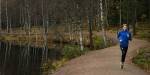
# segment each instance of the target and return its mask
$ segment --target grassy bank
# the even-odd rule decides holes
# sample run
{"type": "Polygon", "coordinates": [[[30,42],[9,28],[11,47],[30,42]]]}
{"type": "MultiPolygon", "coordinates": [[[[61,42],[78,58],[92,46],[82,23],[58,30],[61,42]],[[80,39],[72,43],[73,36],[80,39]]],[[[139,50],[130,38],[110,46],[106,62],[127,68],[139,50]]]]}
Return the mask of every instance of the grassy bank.
{"type": "MultiPolygon", "coordinates": [[[[134,63],[140,67],[141,68],[149,72],[150,72],[150,47],[146,47],[148,48],[144,48],[140,49],[138,55],[134,58],[133,59],[133,63],[134,63]]],[[[148,41],[150,42],[150,24],[148,23],[139,23],[139,26],[135,28],[137,28],[137,32],[135,38],[136,38],[148,41]]]]}
{"type": "Polygon", "coordinates": [[[75,58],[85,54],[89,49],[88,48],[84,48],[83,52],[82,50],[81,52],[80,47],[79,45],[72,45],[66,44],[68,45],[63,45],[65,46],[61,49],[63,50],[60,50],[60,54],[58,55],[60,55],[59,59],[52,60],[48,59],[48,61],[44,62],[41,66],[42,71],[42,75],[46,75],[51,74],[53,73],[61,67],[68,61],[75,58]]]}
{"type": "MultiPolygon", "coordinates": [[[[54,55],[54,57],[48,57],[48,59],[43,61],[42,62],[41,67],[43,75],[45,75],[53,73],[61,67],[68,61],[80,56],[83,55],[89,51],[91,51],[105,48],[104,43],[102,36],[96,34],[100,32],[94,32],[93,30],[93,37],[92,35],[93,45],[93,49],[89,50],[91,49],[88,48],[90,43],[89,40],[89,33],[87,31],[83,31],[83,44],[84,48],[83,51],[81,51],[80,46],[80,42],[79,37],[81,36],[77,33],[74,33],[70,35],[68,32],[58,32],[52,31],[54,32],[48,32],[47,37],[47,41],[46,39],[47,47],[48,45],[49,51],[47,52],[53,51],[57,51],[53,48],[60,48],[57,50],[60,54],[56,54],[52,52],[51,53],[53,54],[47,54],[50,55],[54,55]],[[53,49],[54,50],[51,50],[49,49],[53,49]],[[59,58],[54,58],[57,57],[59,58]],[[62,47],[59,47],[60,46],[62,47]]],[[[7,42],[5,41],[13,42],[13,44],[20,45],[25,45],[30,44],[30,46],[34,47],[43,48],[43,46],[45,42],[44,36],[41,29],[32,28],[30,34],[22,30],[16,29],[17,31],[10,33],[3,33],[0,37],[0,41],[7,42]]],[[[114,45],[115,42],[111,41],[111,39],[109,38],[107,38],[107,47],[114,45]]]]}
{"type": "MultiPolygon", "coordinates": [[[[58,31],[57,28],[55,31],[53,28],[53,30],[50,28],[48,28],[49,31],[47,32],[47,36],[44,34],[43,29],[43,28],[36,27],[32,27],[31,30],[32,31],[27,32],[26,31],[21,29],[22,28],[13,28],[13,30],[11,32],[7,33],[6,30],[2,30],[0,34],[0,41],[7,42],[7,41],[12,42],[15,44],[18,44],[25,45],[29,43],[34,47],[43,47],[43,42],[44,44],[46,40],[47,43],[49,48],[53,48],[54,45],[52,44],[57,43],[63,43],[61,44],[68,43],[73,43],[80,44],[79,41],[79,36],[80,38],[79,31],[77,32],[78,31],[70,32],[66,32],[66,31],[61,29],[60,27],[58,31]],[[47,37],[47,39],[44,38],[47,37]],[[30,32],[30,34],[28,33],[30,32]]],[[[89,35],[87,31],[84,31],[83,34],[83,42],[84,46],[88,46],[89,44],[89,35]]]]}
{"type": "Polygon", "coordinates": [[[143,48],[139,50],[139,54],[137,56],[133,58],[133,63],[134,63],[140,67],[141,68],[147,71],[148,72],[150,72],[150,47],[148,48],[143,48]]]}

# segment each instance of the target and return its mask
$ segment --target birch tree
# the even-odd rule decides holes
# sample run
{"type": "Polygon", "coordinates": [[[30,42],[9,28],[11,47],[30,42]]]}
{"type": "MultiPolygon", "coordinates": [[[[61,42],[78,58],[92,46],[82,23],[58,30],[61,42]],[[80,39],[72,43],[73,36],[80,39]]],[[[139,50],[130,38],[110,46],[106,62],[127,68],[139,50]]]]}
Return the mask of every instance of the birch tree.
{"type": "MultiPolygon", "coordinates": [[[[31,12],[30,8],[31,8],[30,0],[25,0],[25,14],[26,12],[25,17],[26,15],[25,22],[26,28],[26,32],[28,35],[28,40],[27,38],[28,42],[26,53],[26,68],[29,69],[29,65],[30,59],[29,61],[30,57],[30,51],[31,39],[30,41],[31,37],[31,15],[30,17],[31,13],[30,10],[31,12]]],[[[28,74],[29,74],[29,71],[25,72],[28,74]]]]}
{"type": "Polygon", "coordinates": [[[93,35],[92,28],[92,24],[93,20],[92,22],[93,18],[93,15],[92,17],[93,13],[92,11],[93,11],[92,7],[93,9],[92,4],[93,4],[92,0],[89,0],[89,6],[91,7],[88,7],[87,11],[88,15],[87,13],[88,17],[87,15],[88,21],[88,27],[89,35],[89,39],[90,43],[89,41],[91,50],[93,47],[93,41],[92,37],[93,35]]]}
{"type": "Polygon", "coordinates": [[[79,35],[80,33],[80,46],[82,52],[84,47],[83,46],[83,39],[82,26],[82,22],[81,19],[79,23],[80,23],[79,31],[80,29],[79,35]]]}
{"type": "Polygon", "coordinates": [[[136,35],[136,31],[137,21],[137,0],[134,0],[134,15],[135,13],[134,18],[133,31],[133,35],[136,35]]]}
{"type": "Polygon", "coordinates": [[[43,54],[42,56],[43,62],[47,61],[48,47],[48,43],[47,45],[48,39],[47,41],[48,29],[48,23],[49,25],[48,18],[48,7],[46,2],[48,2],[46,0],[42,0],[41,8],[42,10],[42,19],[43,33],[44,47],[43,52],[42,50],[43,54]],[[45,8],[45,9],[44,10],[44,8],[45,8]],[[44,14],[44,12],[45,12],[45,13],[44,14]]]}
{"type": "Polygon", "coordinates": [[[48,27],[49,23],[49,20],[48,22],[49,18],[48,13],[49,13],[48,8],[47,0],[45,2],[45,6],[46,10],[45,13],[46,11],[45,16],[46,14],[45,19],[46,24],[44,26],[44,36],[45,40],[44,38],[45,42],[45,49],[46,55],[45,53],[46,59],[47,61],[48,51],[48,39],[47,41],[48,37],[48,29],[49,25],[48,27]]]}
{"type": "Polygon", "coordinates": [[[8,18],[9,20],[8,15],[8,1],[6,0],[5,3],[5,8],[6,20],[6,25],[7,29],[6,27],[7,32],[9,32],[9,23],[8,18]]]}
{"type": "Polygon", "coordinates": [[[149,23],[150,21],[150,0],[148,0],[149,2],[149,9],[148,7],[149,11],[149,23]]]}
{"type": "Polygon", "coordinates": [[[2,0],[0,0],[0,32],[2,29],[2,19],[1,14],[2,16],[1,12],[2,14],[2,0]]]}
{"type": "Polygon", "coordinates": [[[121,14],[122,10],[122,1],[120,0],[120,12],[119,10],[120,18],[120,27],[122,23],[122,12],[121,14]]]}
{"type": "Polygon", "coordinates": [[[82,9],[81,11],[81,6],[80,2],[78,2],[76,3],[77,7],[77,15],[79,19],[77,19],[79,25],[78,29],[79,27],[79,35],[80,47],[81,51],[83,51],[83,38],[82,27],[82,23],[81,19],[82,21],[81,16],[82,14],[81,13],[82,9]]]}
{"type": "Polygon", "coordinates": [[[26,34],[28,33],[28,28],[27,30],[28,26],[28,22],[27,13],[27,0],[24,0],[24,3],[23,6],[24,4],[23,9],[24,14],[23,12],[24,23],[24,27],[23,27],[26,34]]]}
{"type": "Polygon", "coordinates": [[[109,1],[105,0],[105,18],[106,26],[108,27],[109,26],[108,19],[108,2],[109,1]]]}
{"type": "Polygon", "coordinates": [[[105,28],[104,23],[104,13],[103,4],[103,0],[100,0],[100,8],[101,16],[100,14],[101,18],[101,26],[103,38],[105,48],[107,46],[106,39],[106,34],[105,30],[104,26],[105,28]]]}

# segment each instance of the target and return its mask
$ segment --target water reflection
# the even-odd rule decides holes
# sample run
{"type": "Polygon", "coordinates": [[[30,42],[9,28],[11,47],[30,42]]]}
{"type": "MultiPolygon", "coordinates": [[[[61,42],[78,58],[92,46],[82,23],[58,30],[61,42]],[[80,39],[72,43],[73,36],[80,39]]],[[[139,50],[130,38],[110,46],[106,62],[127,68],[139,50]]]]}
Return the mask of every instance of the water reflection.
{"type": "MultiPolygon", "coordinates": [[[[41,66],[44,60],[42,58],[44,57],[45,58],[45,54],[44,53],[43,50],[45,50],[45,47],[41,48],[38,48],[32,47],[28,45],[24,46],[20,45],[15,45],[10,42],[0,42],[0,75],[42,75],[42,71],[41,66]],[[44,55],[43,57],[43,53],[44,55]]],[[[55,49],[51,49],[47,50],[47,55],[48,59],[52,60],[52,61],[60,58],[61,57],[61,53],[59,52],[62,50],[58,50],[59,48],[58,49],[54,48],[55,49]]]]}

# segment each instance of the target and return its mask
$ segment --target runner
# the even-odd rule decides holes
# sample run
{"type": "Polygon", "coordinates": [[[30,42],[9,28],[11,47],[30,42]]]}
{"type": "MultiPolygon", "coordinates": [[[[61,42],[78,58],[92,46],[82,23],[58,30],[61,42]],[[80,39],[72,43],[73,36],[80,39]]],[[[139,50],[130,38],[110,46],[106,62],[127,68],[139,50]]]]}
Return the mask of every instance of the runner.
{"type": "Polygon", "coordinates": [[[123,28],[119,33],[118,31],[117,37],[120,43],[120,48],[122,53],[121,62],[121,69],[123,69],[124,64],[126,56],[126,54],[128,49],[129,39],[131,42],[132,38],[131,40],[131,34],[128,30],[127,28],[127,24],[123,24],[123,28]]]}

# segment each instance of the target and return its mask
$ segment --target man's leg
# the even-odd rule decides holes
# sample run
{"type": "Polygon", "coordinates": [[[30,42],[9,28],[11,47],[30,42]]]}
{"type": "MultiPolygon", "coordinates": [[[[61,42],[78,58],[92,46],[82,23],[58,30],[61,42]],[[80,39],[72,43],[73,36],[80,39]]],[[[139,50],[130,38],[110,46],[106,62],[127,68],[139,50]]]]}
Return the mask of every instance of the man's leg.
{"type": "Polygon", "coordinates": [[[127,52],[128,47],[127,49],[127,47],[123,48],[122,49],[122,61],[124,64],[126,56],[127,52]]]}
{"type": "Polygon", "coordinates": [[[124,64],[125,60],[128,47],[122,47],[124,48],[121,47],[122,56],[121,59],[121,69],[123,69],[124,64]]]}

